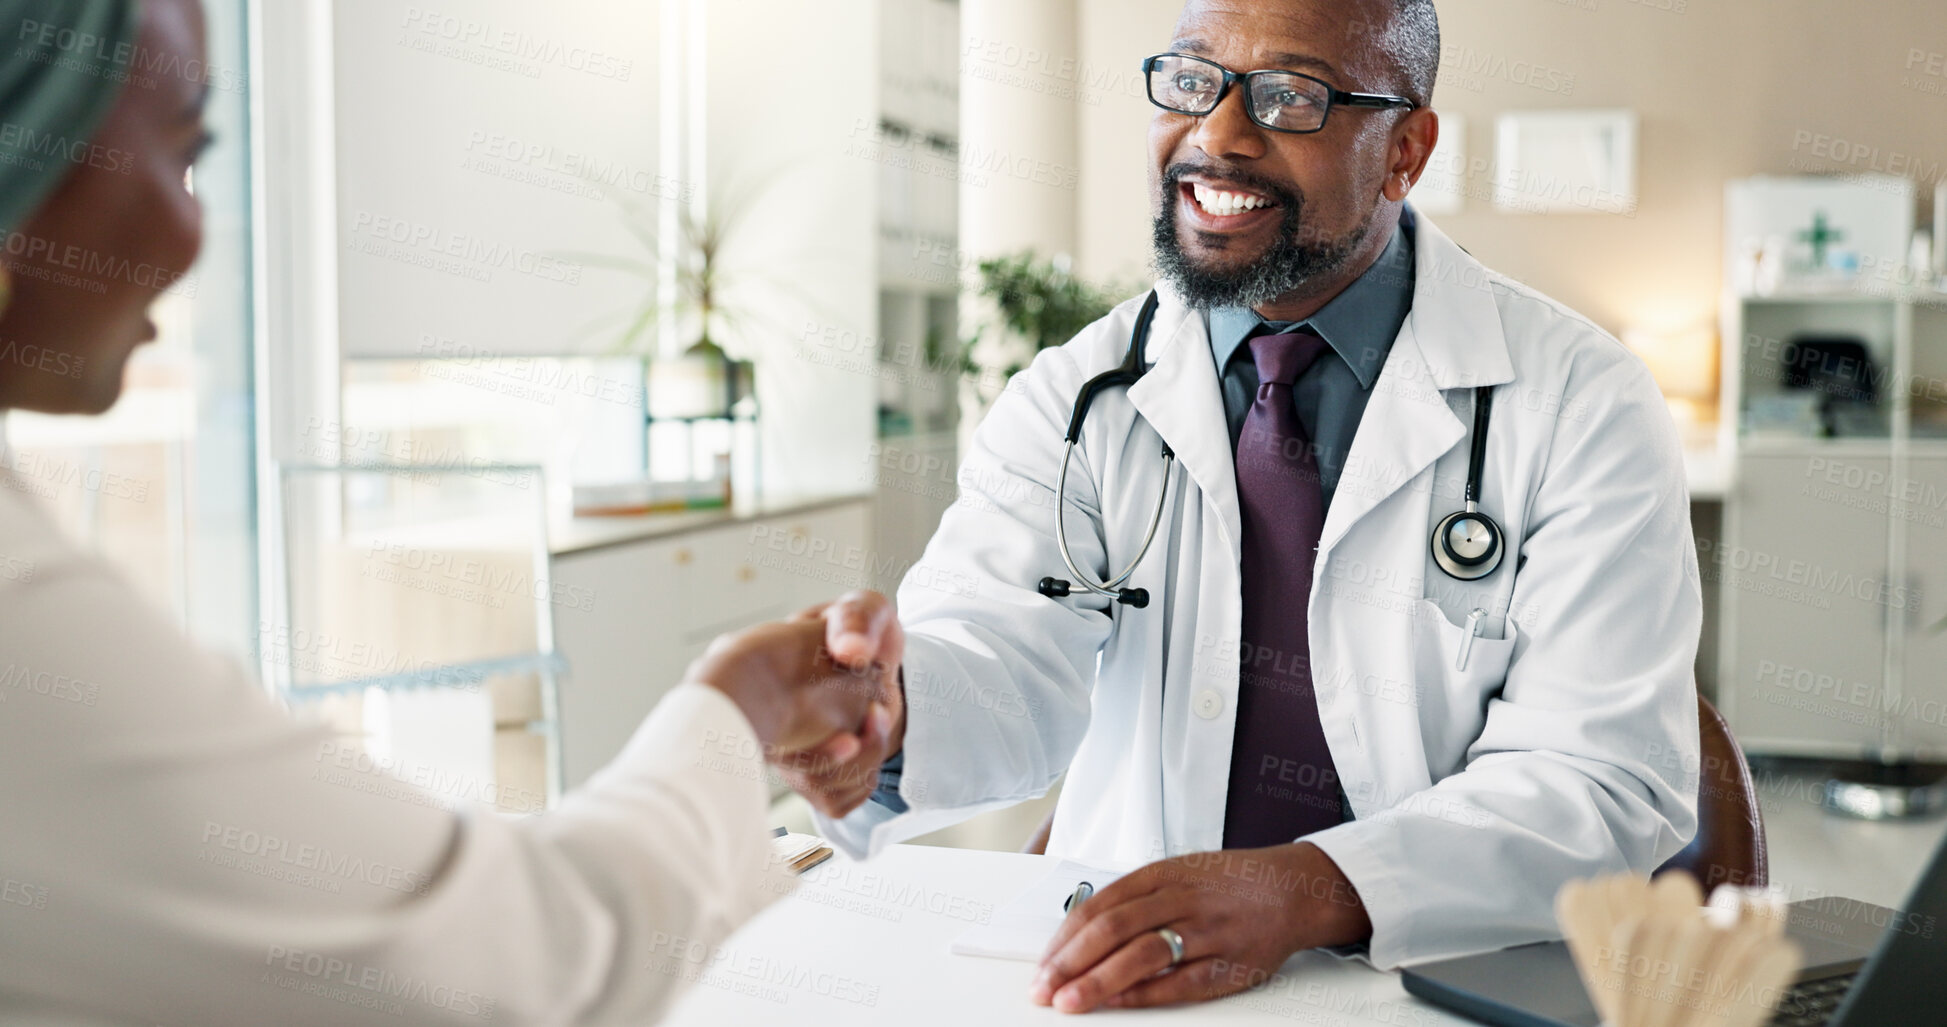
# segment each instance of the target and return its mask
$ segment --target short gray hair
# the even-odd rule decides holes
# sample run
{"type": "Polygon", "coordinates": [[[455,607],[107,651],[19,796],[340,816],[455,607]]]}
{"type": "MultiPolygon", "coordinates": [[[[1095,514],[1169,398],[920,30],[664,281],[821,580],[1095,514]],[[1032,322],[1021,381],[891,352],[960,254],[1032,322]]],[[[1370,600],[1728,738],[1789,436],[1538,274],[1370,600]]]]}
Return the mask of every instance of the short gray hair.
{"type": "Polygon", "coordinates": [[[1422,107],[1431,103],[1441,57],[1440,28],[1434,0],[1394,0],[1393,16],[1383,37],[1375,42],[1397,64],[1405,80],[1406,96],[1422,107]]]}

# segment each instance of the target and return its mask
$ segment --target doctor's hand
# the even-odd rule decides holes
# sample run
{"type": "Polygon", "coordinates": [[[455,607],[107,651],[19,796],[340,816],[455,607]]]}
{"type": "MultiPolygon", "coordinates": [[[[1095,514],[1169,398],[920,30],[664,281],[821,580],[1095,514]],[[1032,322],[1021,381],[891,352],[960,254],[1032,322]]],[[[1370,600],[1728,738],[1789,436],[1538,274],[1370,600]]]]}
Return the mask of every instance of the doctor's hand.
{"type": "Polygon", "coordinates": [[[858,748],[860,737],[871,733],[876,703],[881,690],[880,671],[868,662],[858,669],[836,662],[826,647],[826,632],[821,621],[800,619],[763,625],[717,638],[703,655],[691,664],[684,680],[714,687],[735,702],[749,722],[768,756],[773,758],[814,748],[858,748]]]}
{"type": "Polygon", "coordinates": [[[865,727],[855,736],[842,736],[808,751],[781,756],[773,761],[788,784],[827,817],[842,817],[866,803],[878,785],[881,764],[902,749],[906,720],[902,669],[904,634],[891,601],[879,592],[855,591],[805,611],[796,619],[823,624],[826,648],[840,665],[872,675],[878,686],[865,727]]]}
{"type": "Polygon", "coordinates": [[[1150,864],[1106,886],[1071,911],[1049,946],[1030,991],[1031,1001],[1074,1014],[1102,1007],[1142,1007],[1212,999],[1260,985],[1299,949],[1350,943],[1370,936],[1371,926],[1357,893],[1333,861],[1314,845],[1301,842],[1289,845],[1201,853],[1150,864]],[[1169,928],[1181,938],[1182,962],[1171,968],[1171,946],[1158,929],[1169,928]]]}

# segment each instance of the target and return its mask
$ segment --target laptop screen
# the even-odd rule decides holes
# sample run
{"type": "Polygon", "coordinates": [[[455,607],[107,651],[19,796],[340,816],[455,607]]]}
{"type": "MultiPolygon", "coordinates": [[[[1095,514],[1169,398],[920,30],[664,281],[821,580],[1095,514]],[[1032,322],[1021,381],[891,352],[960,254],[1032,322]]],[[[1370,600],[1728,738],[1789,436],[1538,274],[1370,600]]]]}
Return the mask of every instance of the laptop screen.
{"type": "Polygon", "coordinates": [[[1852,1027],[1923,1022],[1922,1014],[1947,1017],[1947,950],[1947,838],[1943,840],[1903,908],[1894,912],[1877,947],[1832,1021],[1834,1027],[1852,1027]]]}

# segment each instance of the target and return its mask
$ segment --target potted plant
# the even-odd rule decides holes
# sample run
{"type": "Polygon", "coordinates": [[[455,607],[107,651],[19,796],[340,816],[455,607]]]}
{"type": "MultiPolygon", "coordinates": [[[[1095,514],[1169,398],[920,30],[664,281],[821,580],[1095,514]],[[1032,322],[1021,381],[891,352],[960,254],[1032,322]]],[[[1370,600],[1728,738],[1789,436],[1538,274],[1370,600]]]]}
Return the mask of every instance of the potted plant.
{"type": "Polygon", "coordinates": [[[700,213],[686,198],[676,205],[673,245],[665,253],[662,204],[618,196],[622,224],[642,247],[639,255],[573,254],[575,260],[624,272],[642,279],[640,299],[628,309],[608,313],[585,328],[584,334],[607,339],[610,352],[636,356],[643,360],[645,453],[653,453],[659,432],[681,435],[684,443],[668,448],[689,454],[712,448],[716,457],[701,469],[688,460],[678,474],[646,466],[642,479],[599,489],[578,489],[578,512],[633,513],[654,509],[727,505],[731,500],[731,464],[755,466],[757,404],[755,366],[761,338],[787,338],[789,330],[769,309],[739,298],[785,294],[815,310],[818,305],[775,272],[775,264],[746,258],[754,248],[743,217],[764,189],[741,191],[733,184],[715,188],[700,213]],[[685,342],[674,356],[661,351],[666,329],[685,342]]]}
{"type": "Polygon", "coordinates": [[[1061,254],[1047,260],[1028,250],[982,261],[978,266],[979,283],[974,292],[987,310],[979,329],[962,343],[963,369],[972,383],[973,416],[967,419],[971,425],[998,396],[1008,380],[1042,350],[1068,342],[1083,328],[1106,315],[1119,301],[1113,292],[1072,275],[1070,258],[1061,254]]]}

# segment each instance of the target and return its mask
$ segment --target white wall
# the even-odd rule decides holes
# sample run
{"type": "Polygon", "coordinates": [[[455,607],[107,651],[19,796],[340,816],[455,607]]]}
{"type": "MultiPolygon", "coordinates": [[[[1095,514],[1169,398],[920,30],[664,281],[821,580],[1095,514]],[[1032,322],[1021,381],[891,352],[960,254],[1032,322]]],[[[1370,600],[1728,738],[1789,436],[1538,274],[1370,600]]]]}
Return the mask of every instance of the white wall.
{"type": "MultiPolygon", "coordinates": [[[[1753,175],[1885,171],[1922,180],[1925,194],[1947,175],[1947,78],[1931,60],[1947,48],[1941,0],[1888,0],[1855,10],[1820,0],[1613,0],[1590,4],[1529,0],[1441,0],[1443,60],[1434,108],[1465,116],[1467,160],[1493,158],[1494,118],[1505,111],[1624,107],[1639,113],[1638,209],[1634,215],[1500,213],[1491,206],[1492,168],[1477,167],[1462,211],[1435,220],[1481,260],[1575,307],[1612,331],[1647,322],[1659,328],[1709,322],[1720,294],[1724,181],[1753,175]]],[[[1151,113],[1135,71],[1141,58],[1166,48],[1182,0],[1082,0],[1079,46],[1073,56],[1091,77],[1078,104],[1082,126],[1079,267],[1097,277],[1141,272],[1149,258],[1149,199],[1145,136],[1151,113]]]]}
{"type": "Polygon", "coordinates": [[[519,354],[610,351],[626,312],[645,297],[653,279],[601,266],[581,254],[647,259],[651,252],[623,226],[629,207],[645,208],[652,218],[660,197],[679,186],[658,174],[658,5],[648,0],[538,4],[523,0],[452,0],[405,4],[392,0],[336,0],[335,21],[341,325],[346,355],[427,357],[456,351],[519,354]]]}
{"type": "Polygon", "coordinates": [[[1046,62],[1074,52],[1077,45],[1076,0],[964,0],[962,6],[961,153],[963,177],[960,235],[963,247],[975,260],[1031,247],[1046,255],[1075,251],[1079,110],[1057,76],[1049,76],[1046,62]]]}
{"type": "Polygon", "coordinates": [[[868,0],[709,0],[704,6],[708,89],[705,95],[707,203],[737,206],[742,221],[725,254],[729,301],[747,312],[744,336],[725,345],[756,358],[764,422],[763,473],[767,495],[855,491],[876,433],[877,380],[824,358],[842,351],[819,340],[877,338],[877,166],[847,155],[847,145],[878,119],[879,45],[876,5],[868,0]]]}

